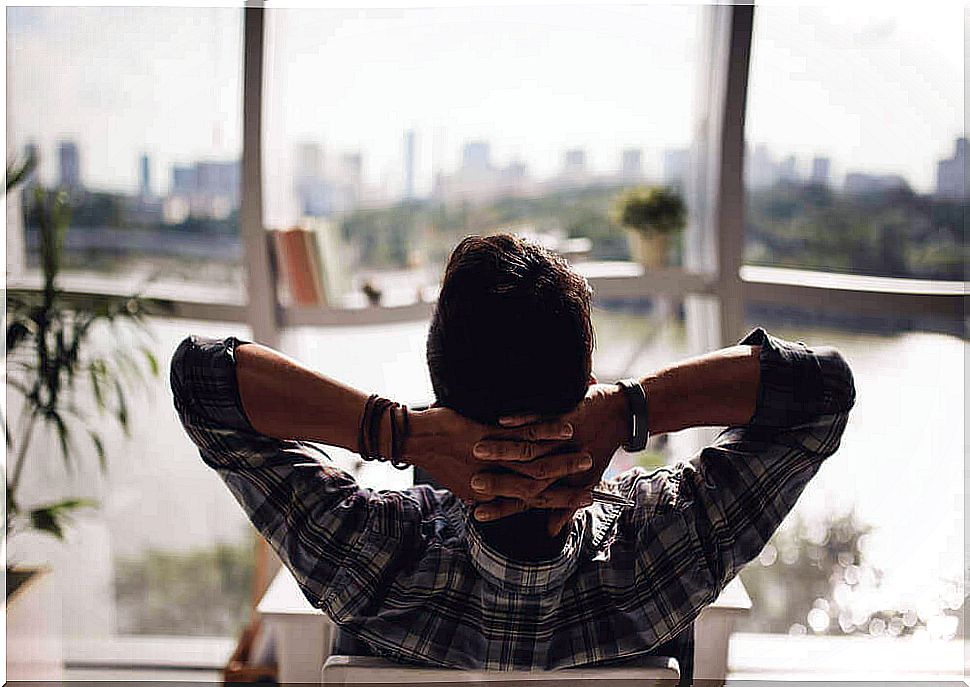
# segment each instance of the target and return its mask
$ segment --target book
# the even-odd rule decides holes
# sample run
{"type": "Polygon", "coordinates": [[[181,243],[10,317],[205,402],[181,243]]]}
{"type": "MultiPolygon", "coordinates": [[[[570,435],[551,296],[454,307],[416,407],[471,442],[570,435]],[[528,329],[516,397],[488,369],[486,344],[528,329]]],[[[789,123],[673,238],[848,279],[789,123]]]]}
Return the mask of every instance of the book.
{"type": "Polygon", "coordinates": [[[317,287],[318,281],[316,265],[310,254],[310,249],[305,230],[298,227],[280,231],[279,246],[290,295],[292,302],[298,305],[318,305],[322,303],[322,296],[317,287]]]}
{"type": "Polygon", "coordinates": [[[320,267],[320,275],[327,303],[333,307],[340,307],[342,299],[349,289],[349,280],[346,269],[346,262],[342,253],[342,245],[339,235],[339,226],[332,222],[327,220],[315,220],[307,225],[312,230],[316,249],[317,262],[320,267]]]}

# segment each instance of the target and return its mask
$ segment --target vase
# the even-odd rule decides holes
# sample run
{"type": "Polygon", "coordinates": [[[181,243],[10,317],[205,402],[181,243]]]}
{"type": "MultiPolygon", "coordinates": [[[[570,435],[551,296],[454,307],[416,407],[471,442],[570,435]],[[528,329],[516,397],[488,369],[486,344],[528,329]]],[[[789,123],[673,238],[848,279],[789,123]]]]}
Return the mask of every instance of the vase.
{"type": "Polygon", "coordinates": [[[632,257],[645,268],[662,268],[669,264],[670,241],[669,235],[655,232],[645,233],[637,231],[628,231],[628,241],[632,257]]]}

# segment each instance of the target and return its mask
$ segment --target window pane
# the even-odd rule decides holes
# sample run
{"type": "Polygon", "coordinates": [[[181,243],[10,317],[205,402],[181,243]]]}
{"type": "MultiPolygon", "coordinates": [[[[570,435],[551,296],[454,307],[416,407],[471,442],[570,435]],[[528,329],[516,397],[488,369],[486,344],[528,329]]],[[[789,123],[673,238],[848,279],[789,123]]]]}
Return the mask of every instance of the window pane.
{"type": "Polygon", "coordinates": [[[67,283],[95,289],[114,284],[136,285],[149,278],[183,298],[200,298],[199,288],[185,289],[184,284],[206,283],[204,299],[242,300],[241,252],[238,223],[241,140],[241,10],[231,8],[75,7],[7,8],[7,159],[22,158],[30,149],[39,156],[39,167],[13,199],[26,206],[26,232],[15,212],[8,233],[8,274],[13,278],[39,278],[39,214],[31,209],[34,188],[66,190],[71,210],[63,263],[67,283]]]}
{"type": "Polygon", "coordinates": [[[854,373],[857,397],[838,453],[828,458],[766,550],[740,574],[754,602],[752,615],[740,624],[743,631],[806,634],[904,636],[944,639],[962,636],[964,497],[962,427],[964,421],[963,364],[970,349],[965,339],[943,334],[861,326],[826,324],[805,325],[803,318],[759,317],[748,322],[763,325],[773,334],[812,345],[833,345],[846,357],[854,373]]]}
{"type": "MultiPolygon", "coordinates": [[[[408,271],[424,284],[435,284],[446,256],[461,236],[506,228],[542,234],[544,239],[575,258],[626,259],[631,255],[626,234],[609,213],[618,191],[629,185],[667,183],[680,188],[686,169],[686,150],[691,142],[699,7],[521,7],[387,10],[268,10],[266,117],[264,194],[269,228],[284,229],[311,217],[336,239],[332,250],[340,256],[333,268],[341,274],[337,305],[360,305],[363,286],[389,272],[408,271]]],[[[679,261],[679,240],[669,245],[669,260],[679,261]]],[[[406,298],[414,301],[416,291],[408,288],[406,298]]]]}
{"type": "MultiPolygon", "coordinates": [[[[127,393],[131,435],[127,438],[110,413],[98,414],[96,397],[86,379],[79,380],[75,402],[88,421],[67,420],[73,436],[71,455],[76,472],[66,470],[54,432],[34,432],[16,498],[22,506],[33,507],[69,498],[90,498],[100,503],[99,508],[78,510],[67,528],[64,542],[34,532],[11,536],[8,561],[27,563],[47,562],[52,566],[63,614],[62,626],[65,637],[99,639],[128,634],[167,634],[235,637],[248,619],[253,533],[244,514],[215,471],[205,465],[175,415],[168,375],[169,361],[179,341],[190,333],[216,337],[252,335],[245,325],[152,319],[149,347],[159,361],[159,375],[127,393]],[[106,473],[99,472],[97,451],[87,434],[88,427],[99,431],[107,459],[106,473]]],[[[97,329],[82,352],[85,357],[109,352],[117,342],[130,349],[135,340],[126,333],[97,329]]],[[[8,385],[9,419],[17,448],[23,435],[22,398],[8,385]]],[[[10,380],[20,379],[16,362],[10,362],[10,380]]],[[[114,406],[113,390],[105,391],[108,404],[114,406]]]]}
{"type": "Polygon", "coordinates": [[[966,145],[964,122],[964,13],[958,5],[922,5],[883,7],[878,13],[848,6],[805,7],[758,7],[755,20],[746,126],[747,147],[746,168],[747,211],[745,257],[748,263],[887,276],[960,280],[967,255],[961,234],[967,202],[965,181],[966,145]]]}

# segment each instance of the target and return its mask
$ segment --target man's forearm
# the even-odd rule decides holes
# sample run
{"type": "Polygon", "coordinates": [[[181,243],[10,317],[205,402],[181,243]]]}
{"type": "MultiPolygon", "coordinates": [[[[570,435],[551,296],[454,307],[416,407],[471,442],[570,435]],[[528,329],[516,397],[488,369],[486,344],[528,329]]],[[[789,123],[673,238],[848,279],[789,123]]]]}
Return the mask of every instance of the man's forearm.
{"type": "MultiPolygon", "coordinates": [[[[682,361],[666,367],[641,379],[649,404],[649,429],[652,434],[666,433],[699,426],[729,426],[746,424],[755,412],[760,382],[759,345],[736,345],[682,361]]],[[[625,407],[622,412],[628,413],[625,407]]]]}
{"type": "MultiPolygon", "coordinates": [[[[364,393],[314,371],[272,349],[256,344],[243,344],[236,348],[236,372],[240,397],[245,412],[252,426],[261,433],[281,439],[296,439],[320,442],[356,451],[359,421],[367,398],[364,393]]],[[[385,441],[384,430],[381,437],[382,448],[385,441]]]]}

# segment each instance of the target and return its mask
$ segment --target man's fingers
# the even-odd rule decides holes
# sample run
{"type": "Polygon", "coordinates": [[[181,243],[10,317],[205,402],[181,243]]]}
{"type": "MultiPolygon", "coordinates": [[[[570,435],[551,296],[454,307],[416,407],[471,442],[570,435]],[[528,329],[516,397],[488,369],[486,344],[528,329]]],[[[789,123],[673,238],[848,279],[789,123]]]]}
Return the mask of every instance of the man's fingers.
{"type": "Polygon", "coordinates": [[[474,458],[484,461],[529,461],[562,449],[565,440],[545,441],[523,441],[511,439],[487,438],[474,443],[472,452],[474,458]]]}
{"type": "Polygon", "coordinates": [[[490,431],[485,438],[524,441],[551,441],[568,439],[572,438],[574,431],[572,424],[559,419],[554,419],[511,428],[507,428],[490,431]]]}
{"type": "Polygon", "coordinates": [[[526,414],[528,415],[509,416],[503,417],[499,419],[499,424],[505,427],[517,427],[538,422],[541,418],[541,416],[534,414],[526,414]]]}
{"type": "Polygon", "coordinates": [[[532,499],[552,483],[553,479],[536,480],[530,477],[512,473],[497,473],[481,472],[475,474],[471,480],[471,486],[478,496],[483,498],[502,497],[512,497],[522,499],[532,499]]]}
{"type": "Polygon", "coordinates": [[[500,519],[523,511],[527,509],[528,505],[520,499],[499,498],[478,506],[474,511],[474,515],[477,520],[484,521],[490,521],[500,519]]]}
{"type": "Polygon", "coordinates": [[[528,462],[512,461],[497,464],[499,466],[536,479],[556,479],[570,475],[584,473],[594,466],[591,456],[584,452],[571,452],[546,455],[528,462]]]}

